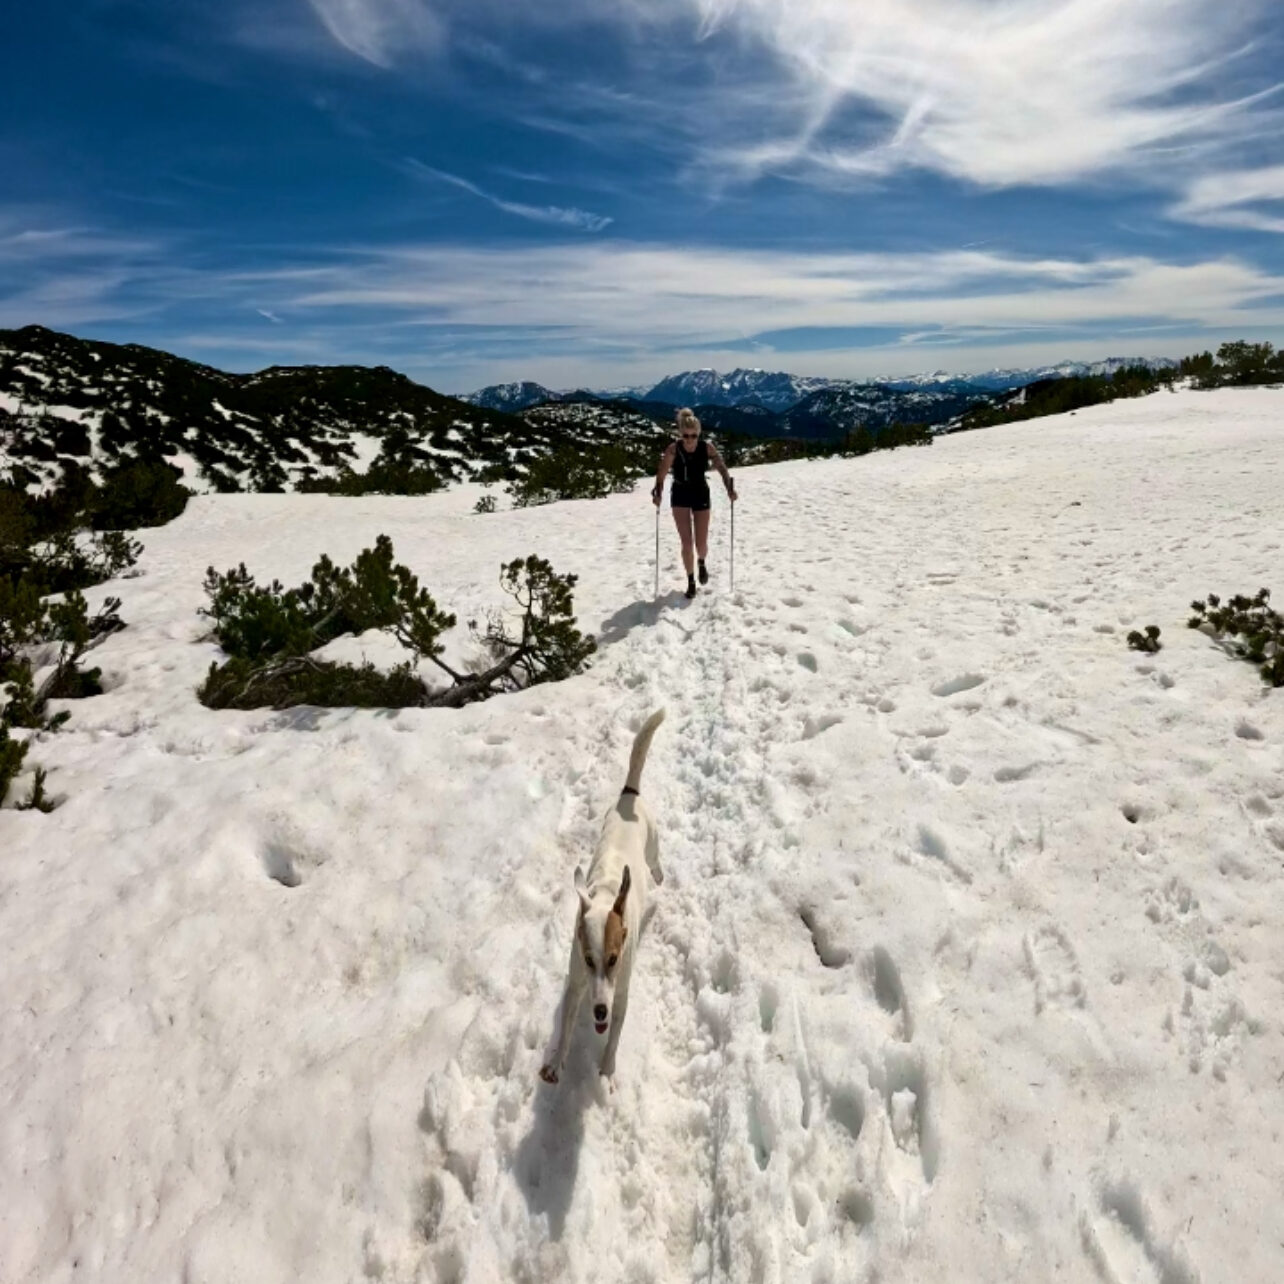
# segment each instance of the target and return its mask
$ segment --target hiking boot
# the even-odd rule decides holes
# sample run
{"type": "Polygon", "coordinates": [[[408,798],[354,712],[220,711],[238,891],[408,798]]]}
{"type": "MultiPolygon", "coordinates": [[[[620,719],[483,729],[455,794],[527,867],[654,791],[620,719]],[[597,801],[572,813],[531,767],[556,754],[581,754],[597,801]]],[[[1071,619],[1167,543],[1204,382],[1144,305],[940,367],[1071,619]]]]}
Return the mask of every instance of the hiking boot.
{"type": "Polygon", "coordinates": [[[696,597],[696,581],[694,575],[689,575],[687,587],[685,591],[685,596],[689,599],[696,597]]]}
{"type": "Polygon", "coordinates": [[[698,578],[701,585],[707,584],[709,580],[709,575],[704,561],[702,558],[698,563],[698,578]]]}

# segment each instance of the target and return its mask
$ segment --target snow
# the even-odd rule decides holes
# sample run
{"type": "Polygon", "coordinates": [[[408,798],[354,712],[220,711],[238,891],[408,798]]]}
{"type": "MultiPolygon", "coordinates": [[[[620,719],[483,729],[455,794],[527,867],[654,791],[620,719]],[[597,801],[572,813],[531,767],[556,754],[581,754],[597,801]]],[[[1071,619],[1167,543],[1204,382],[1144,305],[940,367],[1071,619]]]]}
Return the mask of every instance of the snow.
{"type": "MultiPolygon", "coordinates": [[[[79,422],[96,412],[86,411],[81,408],[68,405],[49,403],[42,403],[38,409],[40,414],[75,422],[79,422]]],[[[28,414],[33,408],[28,406],[28,414]]]]}
{"type": "Polygon", "coordinates": [[[183,485],[197,493],[205,493],[213,490],[211,483],[203,476],[200,463],[193,455],[186,451],[176,451],[165,461],[181,471],[183,485]]]}
{"type": "Polygon", "coordinates": [[[383,438],[377,435],[355,430],[348,434],[347,440],[354,448],[354,453],[348,457],[349,465],[355,473],[365,473],[379,455],[383,445],[383,438]]]}
{"type": "Polygon", "coordinates": [[[1192,597],[1284,586],[1284,392],[1171,393],[938,440],[932,448],[740,470],[733,593],[727,585],[727,508],[714,512],[713,591],[687,604],[665,514],[659,603],[652,602],[654,525],[643,485],[632,495],[475,516],[476,485],[415,499],[208,495],[146,540],[140,575],[92,591],[121,595],[128,627],[94,652],[109,688],[31,750],[63,804],[52,814],[0,812],[0,1280],[344,1281],[1031,1280],[1278,1280],[1284,1241],[1280,1066],[1284,1065],[1284,696],[1184,624],[1192,597]],[[602,648],[585,676],[459,711],[207,712],[191,692],[216,654],[196,614],[207,564],[298,582],[321,551],[347,561],[383,531],[444,607],[466,620],[500,604],[499,562],[534,550],[579,577],[576,612],[602,648]],[[642,786],[661,827],[665,879],[641,943],[613,1095],[598,1080],[587,1021],[559,1088],[538,1082],[574,924],[573,878],[622,782],[633,730],[656,707],[667,707],[642,786]],[[1129,652],[1123,635],[1154,621],[1166,646],[1156,657],[1129,652]]]}

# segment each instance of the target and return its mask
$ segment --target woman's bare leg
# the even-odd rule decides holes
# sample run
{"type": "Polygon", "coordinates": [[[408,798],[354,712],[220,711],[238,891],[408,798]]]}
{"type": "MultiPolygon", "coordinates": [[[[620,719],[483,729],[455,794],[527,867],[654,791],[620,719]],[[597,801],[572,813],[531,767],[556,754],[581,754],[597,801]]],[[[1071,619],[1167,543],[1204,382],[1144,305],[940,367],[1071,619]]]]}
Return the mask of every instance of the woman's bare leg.
{"type": "Polygon", "coordinates": [[[698,557],[702,561],[706,560],[708,548],[708,537],[711,515],[711,511],[707,509],[702,511],[693,511],[692,516],[694,525],[695,543],[698,557]]]}
{"type": "Polygon", "coordinates": [[[683,563],[688,576],[694,574],[694,549],[692,529],[692,510],[688,507],[673,507],[671,511],[681,540],[683,563]]]}

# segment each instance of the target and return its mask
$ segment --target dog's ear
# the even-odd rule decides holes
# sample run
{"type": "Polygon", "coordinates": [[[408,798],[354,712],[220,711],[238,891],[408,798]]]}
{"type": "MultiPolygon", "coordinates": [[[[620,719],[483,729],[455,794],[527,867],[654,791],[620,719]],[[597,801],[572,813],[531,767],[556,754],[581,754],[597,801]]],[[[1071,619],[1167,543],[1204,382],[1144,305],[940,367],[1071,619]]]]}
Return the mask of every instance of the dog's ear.
{"type": "Polygon", "coordinates": [[[582,867],[577,867],[574,876],[574,885],[581,904],[582,913],[587,910],[591,904],[591,900],[582,867]]]}
{"type": "Polygon", "coordinates": [[[625,865],[619,892],[613,906],[613,913],[623,918],[627,896],[631,886],[631,875],[629,866],[625,865]]]}

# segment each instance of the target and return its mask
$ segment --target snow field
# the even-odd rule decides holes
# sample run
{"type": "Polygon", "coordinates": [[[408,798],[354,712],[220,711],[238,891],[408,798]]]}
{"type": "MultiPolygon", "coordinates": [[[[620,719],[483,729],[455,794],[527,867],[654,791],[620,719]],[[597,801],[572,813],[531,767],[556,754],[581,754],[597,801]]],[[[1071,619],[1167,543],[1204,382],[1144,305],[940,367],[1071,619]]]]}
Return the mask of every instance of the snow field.
{"type": "MultiPolygon", "coordinates": [[[[735,593],[726,590],[726,508],[715,514],[712,592],[686,603],[668,513],[662,514],[662,598],[652,603],[654,526],[646,494],[473,516],[477,486],[416,500],[211,495],[147,538],[140,576],[110,585],[130,626],[95,652],[110,689],[32,750],[64,804],[50,816],[0,812],[0,1101],[0,1279],[579,1281],[1095,1280],[1144,1283],[1275,1279],[1284,1256],[1281,1131],[1284,730],[1281,696],[1184,624],[1192,596],[1284,587],[1284,393],[1230,391],[1161,395],[855,460],[791,464],[739,472],[735,593]],[[459,711],[205,711],[191,693],[215,653],[196,614],[206,564],[299,582],[322,551],[346,562],[380,532],[461,622],[499,604],[498,563],[534,551],[579,577],[576,614],[602,647],[587,675],[459,711]],[[599,1044],[586,1019],[558,1089],[539,1083],[575,915],[572,879],[620,786],[634,729],[659,705],[667,707],[642,786],[661,827],[665,875],[640,947],[612,1095],[595,1075],[599,1044]],[[1129,652],[1124,634],[1155,622],[1166,646],[1156,657],[1129,652]]],[[[367,637],[339,650],[392,658],[367,637]]]]}

